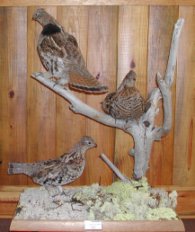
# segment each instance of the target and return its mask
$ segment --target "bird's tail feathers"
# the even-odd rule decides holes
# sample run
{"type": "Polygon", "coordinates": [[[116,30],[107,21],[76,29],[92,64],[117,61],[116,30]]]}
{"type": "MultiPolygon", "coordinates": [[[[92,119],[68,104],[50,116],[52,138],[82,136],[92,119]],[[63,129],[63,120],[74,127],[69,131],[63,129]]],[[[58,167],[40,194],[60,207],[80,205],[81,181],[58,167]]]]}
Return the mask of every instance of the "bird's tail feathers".
{"type": "Polygon", "coordinates": [[[29,164],[25,163],[16,163],[12,162],[8,164],[8,174],[24,174],[28,175],[29,169],[29,164]]]}
{"type": "Polygon", "coordinates": [[[80,74],[73,72],[71,72],[70,75],[70,81],[69,83],[71,88],[88,93],[106,93],[108,89],[107,86],[102,85],[96,78],[92,76],[90,77],[81,76],[80,74]]]}

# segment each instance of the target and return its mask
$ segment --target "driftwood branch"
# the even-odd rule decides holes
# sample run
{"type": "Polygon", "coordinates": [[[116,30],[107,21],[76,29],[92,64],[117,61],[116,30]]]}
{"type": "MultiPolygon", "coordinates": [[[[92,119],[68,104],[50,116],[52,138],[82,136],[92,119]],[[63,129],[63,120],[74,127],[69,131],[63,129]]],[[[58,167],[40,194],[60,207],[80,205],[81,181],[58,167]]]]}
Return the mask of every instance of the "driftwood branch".
{"type": "Polygon", "coordinates": [[[174,79],[174,74],[176,62],[177,57],[177,53],[179,41],[179,39],[184,22],[184,20],[185,19],[182,18],[178,19],[174,27],[174,29],[171,44],[169,56],[168,63],[165,75],[165,81],[170,88],[172,84],[174,79]]]}
{"type": "MultiPolygon", "coordinates": [[[[139,179],[144,176],[148,167],[148,164],[153,143],[155,140],[159,140],[169,132],[172,126],[172,106],[171,91],[170,89],[174,79],[174,73],[176,64],[177,50],[182,27],[184,22],[184,19],[179,19],[175,25],[172,38],[168,63],[164,78],[157,72],[157,80],[158,88],[153,89],[148,99],[150,106],[146,113],[144,113],[138,121],[134,120],[124,121],[126,120],[116,120],[110,116],[104,113],[100,112],[84,103],[75,96],[73,92],[68,89],[56,84],[52,80],[45,78],[42,73],[35,73],[31,76],[40,82],[44,85],[51,89],[69,102],[70,102],[70,109],[74,112],[83,115],[96,121],[103,124],[113,127],[121,129],[126,132],[133,136],[134,140],[134,149],[133,147],[135,163],[134,168],[134,178],[139,179]],[[155,125],[155,118],[159,111],[158,107],[158,103],[161,98],[163,102],[163,106],[164,118],[163,125],[159,127],[155,125]]],[[[121,180],[126,181],[127,179],[106,157],[103,153],[101,157],[113,171],[121,180]]]]}
{"type": "Polygon", "coordinates": [[[101,152],[100,157],[109,167],[116,175],[119,179],[125,182],[129,182],[130,180],[129,181],[128,177],[124,176],[116,166],[109,160],[105,154],[102,153],[101,152]]]}
{"type": "Polygon", "coordinates": [[[123,120],[116,120],[112,117],[102,112],[100,112],[93,108],[88,105],[76,97],[72,91],[67,88],[62,87],[61,85],[55,84],[55,82],[49,79],[45,78],[43,73],[37,72],[38,73],[34,73],[30,76],[37,80],[44,85],[52,90],[65,99],[69,102],[70,102],[70,109],[75,113],[83,115],[98,122],[111,127],[115,127],[123,130],[126,126],[127,122],[123,120]]]}

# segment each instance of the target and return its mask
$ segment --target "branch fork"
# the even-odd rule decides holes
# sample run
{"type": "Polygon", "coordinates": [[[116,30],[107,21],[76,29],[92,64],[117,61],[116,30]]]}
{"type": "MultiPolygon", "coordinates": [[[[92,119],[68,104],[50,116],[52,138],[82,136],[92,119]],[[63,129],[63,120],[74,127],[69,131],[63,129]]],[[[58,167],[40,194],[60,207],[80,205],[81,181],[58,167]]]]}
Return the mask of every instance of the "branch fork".
{"type": "MultiPolygon", "coordinates": [[[[158,71],[156,78],[158,87],[153,89],[150,94],[148,101],[150,105],[149,109],[141,116],[139,120],[128,120],[127,122],[124,120],[116,120],[109,115],[102,112],[100,112],[86,104],[76,97],[72,91],[57,84],[51,80],[45,77],[43,73],[33,73],[32,77],[61,96],[70,103],[70,109],[75,113],[83,115],[91,119],[108,126],[120,129],[124,131],[133,137],[134,141],[134,148],[132,149],[135,161],[134,170],[134,179],[140,179],[145,175],[148,168],[148,164],[150,156],[152,146],[154,141],[159,140],[164,136],[168,134],[171,129],[172,125],[172,109],[171,88],[174,78],[174,73],[176,64],[177,50],[182,27],[185,19],[178,19],[175,25],[173,33],[169,57],[164,79],[158,71]],[[158,103],[162,99],[163,103],[163,107],[164,119],[162,126],[158,126],[154,125],[155,118],[159,112],[158,103]]],[[[124,181],[128,181],[128,178],[121,173],[114,164],[111,163],[103,153],[100,156],[120,179],[124,181]]]]}

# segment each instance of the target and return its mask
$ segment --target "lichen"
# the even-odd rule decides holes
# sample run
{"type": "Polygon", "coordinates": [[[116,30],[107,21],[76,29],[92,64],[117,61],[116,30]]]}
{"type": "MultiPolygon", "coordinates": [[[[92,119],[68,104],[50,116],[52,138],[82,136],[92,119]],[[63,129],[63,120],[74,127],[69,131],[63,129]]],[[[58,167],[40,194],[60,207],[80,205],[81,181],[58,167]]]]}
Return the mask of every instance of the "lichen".
{"type": "Polygon", "coordinates": [[[175,191],[169,194],[165,190],[161,189],[154,189],[149,186],[146,178],[144,178],[140,181],[132,181],[132,183],[127,183],[118,181],[109,186],[105,187],[98,187],[98,185],[92,185],[91,187],[87,187],[83,189],[74,196],[74,198],[89,206],[89,219],[94,220],[102,219],[107,220],[144,220],[177,219],[176,214],[173,209],[176,205],[177,195],[175,191]]]}
{"type": "Polygon", "coordinates": [[[177,216],[175,212],[170,208],[161,207],[159,208],[152,209],[147,213],[146,218],[148,220],[177,220],[177,216]]]}
{"type": "Polygon", "coordinates": [[[139,181],[132,181],[132,183],[127,183],[118,181],[109,186],[102,187],[97,184],[95,184],[78,188],[65,189],[63,193],[60,197],[60,205],[56,205],[52,200],[47,191],[44,187],[33,189],[28,189],[23,193],[21,194],[20,201],[20,209],[16,216],[19,219],[51,219],[55,220],[59,219],[66,220],[172,220],[176,220],[177,216],[174,210],[177,200],[177,193],[174,191],[169,193],[162,189],[151,188],[148,183],[146,177],[139,181]]]}

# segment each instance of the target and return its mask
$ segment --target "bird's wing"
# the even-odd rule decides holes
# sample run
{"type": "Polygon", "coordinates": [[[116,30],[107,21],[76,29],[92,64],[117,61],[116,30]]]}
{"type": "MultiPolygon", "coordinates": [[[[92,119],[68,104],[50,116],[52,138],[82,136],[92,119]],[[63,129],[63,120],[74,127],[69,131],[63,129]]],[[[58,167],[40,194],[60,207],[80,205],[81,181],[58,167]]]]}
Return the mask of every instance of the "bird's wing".
{"type": "Polygon", "coordinates": [[[45,36],[44,40],[41,41],[41,50],[45,52],[49,52],[63,59],[66,66],[67,70],[69,70],[69,84],[71,88],[90,93],[103,93],[107,92],[107,87],[99,83],[99,82],[88,70],[85,64],[85,62],[77,42],[76,38],[63,30],[61,27],[59,32],[56,28],[54,33],[50,33],[49,36],[45,36]]]}
{"type": "Polygon", "coordinates": [[[63,28],[59,26],[54,23],[49,23],[43,27],[43,29],[41,33],[39,42],[40,48],[43,52],[49,52],[54,55],[65,59],[65,63],[67,63],[67,65],[70,65],[70,69],[74,69],[74,65],[80,68],[85,67],[85,63],[78,45],[76,38],[63,30],[63,28]]]}
{"type": "Polygon", "coordinates": [[[50,160],[54,162],[49,162],[45,161],[44,165],[43,163],[41,170],[40,168],[36,173],[35,172],[33,178],[34,182],[35,182],[42,185],[51,185],[55,182],[58,177],[60,172],[61,172],[61,162],[58,160],[50,160]]]}
{"type": "Polygon", "coordinates": [[[112,107],[114,112],[118,118],[131,118],[135,119],[140,117],[143,113],[144,107],[144,100],[140,93],[136,88],[132,87],[128,89],[125,89],[117,94],[115,96],[113,100],[112,107]]]}
{"type": "Polygon", "coordinates": [[[103,111],[107,114],[110,114],[110,111],[113,99],[116,93],[114,92],[112,92],[108,94],[107,95],[103,101],[102,103],[101,101],[103,111]]]}
{"type": "Polygon", "coordinates": [[[99,83],[99,82],[88,70],[85,64],[85,62],[77,42],[76,38],[68,33],[63,31],[63,28],[61,32],[62,33],[57,33],[52,35],[52,37],[56,44],[64,50],[67,63],[69,59],[70,71],[69,75],[70,79],[69,83],[71,88],[79,90],[90,93],[92,92],[95,93],[102,93],[107,92],[107,87],[99,83]]]}
{"type": "Polygon", "coordinates": [[[76,39],[74,36],[66,32],[61,28],[61,31],[57,33],[52,34],[51,36],[54,42],[64,53],[66,59],[69,60],[72,71],[73,70],[77,68],[77,69],[81,69],[85,67],[85,63],[84,59],[82,55],[76,39]]]}

